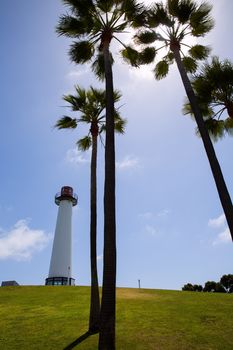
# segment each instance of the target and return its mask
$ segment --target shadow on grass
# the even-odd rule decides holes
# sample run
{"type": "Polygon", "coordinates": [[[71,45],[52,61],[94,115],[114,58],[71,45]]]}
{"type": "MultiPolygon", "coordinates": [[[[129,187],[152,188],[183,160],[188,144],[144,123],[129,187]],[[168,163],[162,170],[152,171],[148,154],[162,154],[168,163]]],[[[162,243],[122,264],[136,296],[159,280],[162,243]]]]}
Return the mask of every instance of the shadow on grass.
{"type": "Polygon", "coordinates": [[[70,350],[74,348],[76,346],[82,342],[90,336],[94,334],[88,331],[82,335],[70,344],[66,346],[63,350],[70,350]]]}

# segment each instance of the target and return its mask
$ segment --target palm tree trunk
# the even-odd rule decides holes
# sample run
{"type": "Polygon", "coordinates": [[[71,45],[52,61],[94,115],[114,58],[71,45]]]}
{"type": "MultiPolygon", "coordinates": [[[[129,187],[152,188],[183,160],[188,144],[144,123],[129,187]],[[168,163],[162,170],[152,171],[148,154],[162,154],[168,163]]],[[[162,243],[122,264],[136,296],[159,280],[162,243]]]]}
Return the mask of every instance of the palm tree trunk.
{"type": "Polygon", "coordinates": [[[187,74],[183,65],[178,47],[172,49],[178,67],[185,90],[193,111],[196,122],[198,126],[199,130],[207,155],[210,165],[220,199],[225,215],[228,224],[232,239],[233,239],[233,208],[231,198],[228,191],[218,160],[216,156],[214,148],[209,136],[208,132],[205,126],[204,121],[195,96],[194,92],[187,74]]]}
{"type": "Polygon", "coordinates": [[[103,47],[104,60],[105,64],[105,75],[106,97],[106,133],[105,156],[105,174],[104,197],[104,257],[102,298],[101,307],[101,323],[98,350],[115,350],[115,318],[116,288],[116,230],[115,207],[115,157],[114,112],[114,105],[113,82],[112,69],[108,42],[103,47]]]}
{"type": "Polygon", "coordinates": [[[97,164],[97,142],[98,130],[96,135],[93,131],[92,136],[92,144],[91,167],[91,173],[90,196],[90,206],[91,206],[90,210],[91,214],[90,225],[90,249],[91,271],[91,300],[90,305],[89,328],[89,333],[96,333],[99,331],[100,313],[100,303],[98,282],[97,265],[96,239],[97,234],[97,200],[96,202],[97,194],[96,178],[97,164]]]}

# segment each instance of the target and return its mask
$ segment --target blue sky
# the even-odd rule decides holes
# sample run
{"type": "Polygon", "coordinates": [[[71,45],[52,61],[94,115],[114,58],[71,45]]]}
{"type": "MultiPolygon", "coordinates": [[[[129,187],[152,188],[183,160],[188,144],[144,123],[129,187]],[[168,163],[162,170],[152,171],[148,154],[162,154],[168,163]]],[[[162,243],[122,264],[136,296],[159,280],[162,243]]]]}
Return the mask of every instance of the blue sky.
{"type": "MultiPolygon", "coordinates": [[[[20,284],[43,284],[48,272],[57,213],[57,207],[54,202],[54,195],[64,185],[72,185],[79,198],[79,203],[73,212],[73,276],[79,285],[90,285],[89,242],[89,154],[79,153],[75,148],[75,142],[87,132],[84,126],[72,132],[58,131],[53,128],[57,119],[68,112],[63,106],[62,94],[73,93],[75,83],[87,88],[91,85],[100,87],[88,65],[76,66],[69,61],[68,54],[70,40],[57,36],[54,29],[59,16],[66,11],[59,0],[24,0],[12,2],[1,0],[0,38],[1,42],[0,63],[1,88],[0,99],[1,123],[0,155],[1,169],[0,213],[0,280],[16,279],[20,284]]],[[[184,91],[176,67],[172,68],[168,78],[158,82],[154,78],[150,67],[137,69],[129,68],[121,59],[116,49],[115,54],[114,77],[115,87],[122,92],[121,113],[128,121],[125,136],[117,136],[116,142],[117,174],[117,245],[118,255],[117,286],[137,287],[139,278],[143,288],[180,289],[187,282],[202,284],[208,280],[218,280],[224,273],[232,273],[233,259],[233,248],[215,186],[201,140],[195,137],[195,123],[181,112],[184,96],[184,91]]],[[[216,23],[214,30],[201,41],[212,46],[212,54],[233,60],[233,49],[231,44],[233,3],[228,0],[211,0],[214,6],[213,13],[216,23]]],[[[216,150],[229,191],[233,197],[233,169],[231,152],[233,139],[227,137],[215,145],[216,150]]],[[[99,211],[98,234],[98,260],[100,283],[102,278],[103,218],[103,147],[99,146],[98,181],[98,201],[99,211]]]]}

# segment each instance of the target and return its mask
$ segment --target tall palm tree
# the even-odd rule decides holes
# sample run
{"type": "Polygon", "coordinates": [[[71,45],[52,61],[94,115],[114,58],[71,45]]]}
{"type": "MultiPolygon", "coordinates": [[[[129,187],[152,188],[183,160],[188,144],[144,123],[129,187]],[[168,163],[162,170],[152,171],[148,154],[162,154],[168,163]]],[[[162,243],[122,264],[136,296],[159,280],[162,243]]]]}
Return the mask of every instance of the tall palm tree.
{"type": "MultiPolygon", "coordinates": [[[[206,127],[207,128],[212,139],[216,141],[227,134],[233,136],[233,63],[226,59],[221,62],[218,57],[213,57],[210,63],[203,64],[198,74],[195,74],[191,82],[197,98],[199,106],[203,115],[206,127]]],[[[192,110],[190,104],[186,103],[183,109],[184,114],[192,114],[192,110]]]]}
{"type": "MultiPolygon", "coordinates": [[[[100,303],[98,283],[97,264],[96,238],[97,236],[97,187],[96,183],[97,177],[97,152],[98,138],[105,129],[105,116],[104,112],[106,107],[106,95],[104,90],[96,89],[92,87],[88,90],[83,89],[79,86],[75,86],[76,95],[67,95],[63,96],[64,101],[68,102],[69,106],[73,112],[78,112],[80,116],[77,118],[72,118],[68,116],[64,116],[58,120],[55,126],[59,129],[75,129],[81,122],[90,126],[88,135],[78,140],[77,145],[80,150],[85,151],[92,147],[91,158],[90,185],[90,250],[91,272],[91,297],[89,323],[89,332],[93,334],[99,331],[100,323],[100,303]]],[[[115,132],[124,133],[125,120],[121,118],[117,110],[114,111],[114,122],[115,132]]],[[[114,91],[114,103],[120,100],[121,95],[118,91],[114,91]]]]}
{"type": "Polygon", "coordinates": [[[199,4],[194,0],[166,0],[165,4],[161,3],[153,5],[148,13],[147,22],[147,28],[140,32],[134,37],[137,43],[146,45],[151,44],[156,41],[160,43],[160,47],[156,48],[152,47],[147,47],[147,53],[138,58],[141,63],[148,63],[152,61],[156,53],[162,48],[167,50],[161,61],[157,63],[154,71],[156,79],[160,79],[166,76],[169,70],[169,65],[175,62],[177,66],[199,130],[209,162],[229,228],[233,240],[233,211],[232,202],[218,161],[211,141],[196,97],[187,73],[192,73],[196,71],[198,65],[197,61],[204,59],[209,55],[209,48],[201,45],[197,45],[191,46],[187,40],[191,37],[197,38],[203,36],[211,30],[214,24],[210,14],[212,7],[206,2],[199,4]],[[153,30],[157,27],[157,31],[153,30]]]}
{"type": "Polygon", "coordinates": [[[78,64],[82,64],[92,60],[92,68],[97,73],[104,72],[106,95],[106,132],[105,155],[105,173],[104,196],[104,259],[103,282],[101,309],[101,324],[99,342],[99,349],[115,350],[115,314],[116,292],[116,225],[115,202],[115,150],[114,127],[114,110],[113,81],[112,68],[113,58],[109,48],[113,38],[122,43],[117,35],[132,25],[140,25],[144,16],[144,8],[134,0],[63,0],[63,3],[69,7],[70,12],[60,17],[57,29],[57,33],[75,39],[72,45],[69,53],[72,61],[78,64]]]}

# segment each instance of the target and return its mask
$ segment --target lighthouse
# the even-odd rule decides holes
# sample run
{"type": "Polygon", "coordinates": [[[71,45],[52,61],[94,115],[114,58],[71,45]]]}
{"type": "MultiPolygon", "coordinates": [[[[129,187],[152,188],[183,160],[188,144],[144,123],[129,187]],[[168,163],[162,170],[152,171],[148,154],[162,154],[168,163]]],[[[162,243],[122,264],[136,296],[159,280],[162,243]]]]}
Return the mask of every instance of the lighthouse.
{"type": "Polygon", "coordinates": [[[73,188],[68,186],[62,187],[60,192],[55,195],[55,202],[58,206],[58,213],[55,232],[51,259],[48,278],[46,278],[45,285],[74,285],[75,280],[72,277],[72,207],[77,205],[77,195],[73,192],[73,188]]]}

